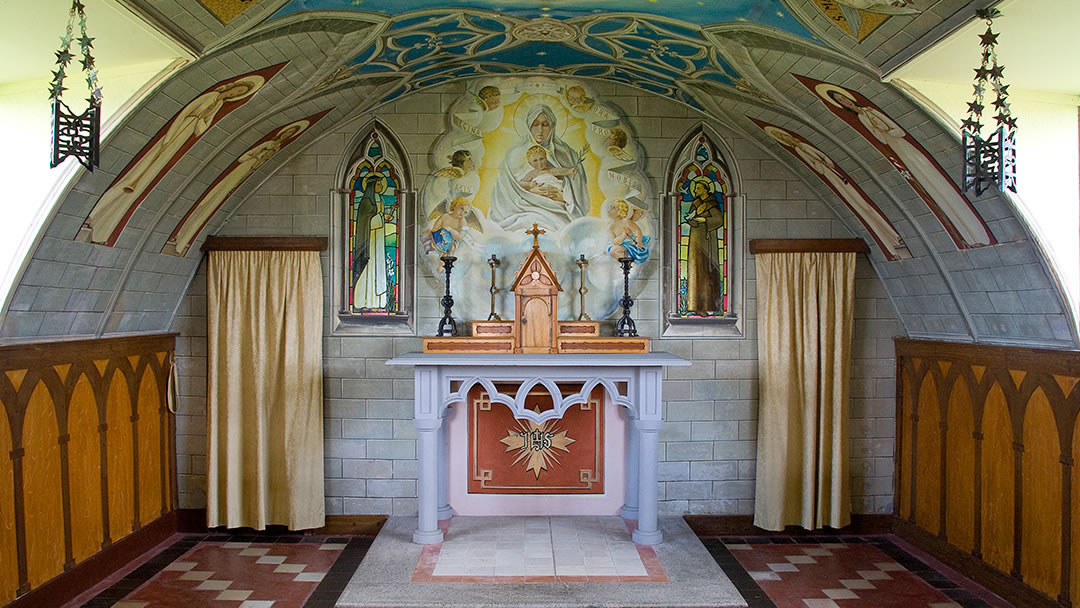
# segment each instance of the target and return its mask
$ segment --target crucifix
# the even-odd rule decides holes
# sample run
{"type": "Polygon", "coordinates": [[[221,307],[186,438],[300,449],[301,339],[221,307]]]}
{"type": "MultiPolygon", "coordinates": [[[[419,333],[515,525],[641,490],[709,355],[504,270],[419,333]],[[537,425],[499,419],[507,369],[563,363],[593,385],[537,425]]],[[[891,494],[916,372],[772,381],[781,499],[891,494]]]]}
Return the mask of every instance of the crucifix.
{"type": "Polygon", "coordinates": [[[534,237],[533,249],[539,249],[539,243],[538,239],[540,234],[544,234],[547,232],[545,230],[538,228],[538,224],[534,222],[532,230],[526,230],[525,233],[534,237]]]}

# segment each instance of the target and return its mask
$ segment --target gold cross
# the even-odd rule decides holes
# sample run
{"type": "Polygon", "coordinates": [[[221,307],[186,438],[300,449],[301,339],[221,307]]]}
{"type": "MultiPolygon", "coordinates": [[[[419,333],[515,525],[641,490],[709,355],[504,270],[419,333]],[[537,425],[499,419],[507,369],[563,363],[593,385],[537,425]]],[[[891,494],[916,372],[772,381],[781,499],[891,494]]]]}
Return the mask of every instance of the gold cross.
{"type": "Polygon", "coordinates": [[[538,239],[540,234],[545,234],[546,231],[538,228],[538,224],[534,223],[533,228],[524,232],[528,235],[532,235],[534,239],[533,249],[539,249],[539,244],[538,239]]]}

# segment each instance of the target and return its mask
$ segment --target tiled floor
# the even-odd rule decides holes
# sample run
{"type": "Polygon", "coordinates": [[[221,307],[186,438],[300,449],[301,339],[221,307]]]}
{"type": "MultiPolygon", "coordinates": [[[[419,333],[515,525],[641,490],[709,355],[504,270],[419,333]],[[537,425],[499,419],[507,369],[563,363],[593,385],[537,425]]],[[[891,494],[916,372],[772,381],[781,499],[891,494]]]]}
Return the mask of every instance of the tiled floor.
{"type": "Polygon", "coordinates": [[[359,564],[371,542],[370,538],[331,538],[315,536],[248,537],[224,535],[189,535],[162,550],[118,581],[97,592],[82,605],[88,608],[188,608],[219,605],[223,608],[320,608],[332,606],[359,564]]]}
{"type": "Polygon", "coordinates": [[[707,548],[753,608],[1007,608],[1009,604],[946,568],[915,557],[887,536],[862,537],[766,537],[702,539],[707,548]]]}
{"type": "Polygon", "coordinates": [[[668,582],[654,549],[634,544],[630,538],[631,527],[619,517],[457,517],[445,523],[445,542],[425,548],[412,578],[413,582],[668,582]]]}
{"type": "MultiPolygon", "coordinates": [[[[211,605],[226,608],[328,608],[336,603],[373,542],[370,537],[323,537],[292,534],[284,536],[192,535],[177,537],[83,597],[79,604],[91,608],[192,608],[211,605]]],[[[701,538],[703,544],[751,608],[1005,608],[1011,605],[892,536],[862,536],[794,537],[789,536],[701,538]]],[[[442,523],[447,540],[424,548],[412,576],[413,583],[669,582],[654,549],[633,544],[629,526],[620,518],[518,517],[484,518],[459,517],[442,523]]]]}

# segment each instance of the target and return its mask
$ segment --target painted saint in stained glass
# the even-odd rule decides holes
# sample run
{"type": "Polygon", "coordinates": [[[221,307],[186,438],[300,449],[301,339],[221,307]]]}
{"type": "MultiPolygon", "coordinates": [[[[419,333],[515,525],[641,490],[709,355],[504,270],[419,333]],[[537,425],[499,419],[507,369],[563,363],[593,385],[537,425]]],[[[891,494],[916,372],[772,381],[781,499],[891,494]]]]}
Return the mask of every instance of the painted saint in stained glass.
{"type": "Polygon", "coordinates": [[[674,270],[676,274],[675,315],[683,318],[717,317],[729,314],[729,242],[730,215],[728,204],[729,181],[724,163],[706,137],[702,135],[691,142],[694,147],[693,153],[675,177],[674,189],[676,197],[674,225],[678,227],[678,242],[674,270]]]}
{"type": "Polygon", "coordinates": [[[362,314],[394,314],[400,311],[399,270],[401,266],[400,234],[401,228],[401,183],[398,170],[383,152],[384,145],[377,131],[373,131],[363,140],[364,151],[348,174],[346,186],[349,192],[350,202],[347,221],[348,250],[346,276],[348,281],[347,300],[348,312],[362,314]]]}

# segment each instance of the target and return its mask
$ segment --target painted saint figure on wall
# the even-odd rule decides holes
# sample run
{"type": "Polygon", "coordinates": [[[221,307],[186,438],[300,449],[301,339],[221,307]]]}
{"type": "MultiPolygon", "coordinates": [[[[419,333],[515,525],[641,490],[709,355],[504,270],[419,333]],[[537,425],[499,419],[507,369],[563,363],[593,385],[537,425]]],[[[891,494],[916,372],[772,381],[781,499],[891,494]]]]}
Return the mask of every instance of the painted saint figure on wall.
{"type": "Polygon", "coordinates": [[[245,103],[275,74],[286,64],[280,64],[260,71],[250,73],[216,84],[187,104],[169,122],[136,156],[105,191],[92,209],[76,239],[113,246],[133,212],[168,171],[209,129],[226,115],[245,103]]]}
{"type": "Polygon", "coordinates": [[[861,94],[829,83],[795,75],[798,80],[821,98],[830,111],[853,127],[889,161],[937,217],[958,248],[963,249],[995,244],[996,240],[983,220],[972,205],[932,156],[892,119],[861,94]]]}
{"type": "Polygon", "coordinates": [[[837,194],[870,233],[887,259],[894,260],[912,257],[908,247],[884,214],[843,170],[839,168],[829,156],[799,136],[784,129],[759,121],[751,119],[765,130],[767,134],[794,154],[826,183],[833,192],[837,194]]]}
{"type": "Polygon", "coordinates": [[[192,243],[214,215],[231,195],[255,172],[285,147],[294,141],[308,128],[331,111],[327,110],[318,114],[293,122],[266,135],[238,157],[226,170],[222,172],[183,217],[171,234],[162,250],[162,254],[180,256],[185,255],[192,243]]]}
{"type": "Polygon", "coordinates": [[[583,151],[575,150],[558,136],[555,112],[545,104],[538,104],[530,108],[525,117],[522,141],[509,149],[501,165],[494,189],[488,218],[508,231],[525,230],[534,223],[554,228],[561,228],[577,218],[587,215],[590,209],[586,176],[582,162],[583,151]],[[545,153],[543,161],[534,147],[545,153]],[[530,164],[530,156],[541,168],[530,164]]]}

